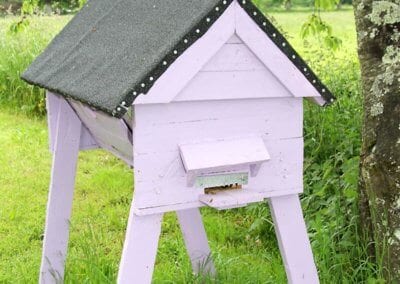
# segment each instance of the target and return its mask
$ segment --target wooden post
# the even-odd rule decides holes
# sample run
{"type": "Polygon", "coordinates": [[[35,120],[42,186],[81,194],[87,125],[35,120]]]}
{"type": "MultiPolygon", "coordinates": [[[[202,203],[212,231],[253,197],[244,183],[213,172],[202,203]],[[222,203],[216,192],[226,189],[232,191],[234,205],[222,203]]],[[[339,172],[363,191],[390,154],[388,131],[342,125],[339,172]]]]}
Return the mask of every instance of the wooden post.
{"type": "Polygon", "coordinates": [[[280,250],[284,263],[285,268],[289,283],[298,284],[298,283],[311,284],[319,283],[317,271],[315,265],[311,248],[307,233],[306,226],[303,218],[301,206],[299,198],[297,194],[291,195],[270,198],[269,202],[277,236],[280,250]]]}
{"type": "Polygon", "coordinates": [[[211,258],[211,253],[208,242],[206,233],[203,224],[199,208],[194,208],[192,209],[182,210],[176,212],[177,214],[182,233],[189,256],[191,260],[193,270],[196,274],[201,273],[213,275],[215,274],[215,270],[213,262],[211,258]]]}
{"type": "MultiPolygon", "coordinates": [[[[49,139],[49,148],[52,153],[54,152],[56,134],[58,117],[59,110],[62,103],[66,101],[64,98],[47,90],[46,95],[46,105],[47,111],[49,139]]],[[[87,150],[99,148],[96,141],[88,130],[82,122],[81,128],[80,143],[80,150],[87,150]]]]}
{"type": "Polygon", "coordinates": [[[158,214],[139,216],[135,214],[132,205],[128,222],[128,224],[121,262],[119,268],[118,279],[117,283],[122,284],[138,283],[143,284],[151,283],[154,268],[158,245],[158,242],[161,231],[161,226],[163,214],[162,213],[158,214]]]}
{"type": "Polygon", "coordinates": [[[60,100],[60,104],[55,132],[55,138],[51,178],[49,194],[43,250],[39,283],[55,283],[63,280],[64,272],[64,268],[69,236],[69,222],[71,214],[76,168],[80,142],[81,122],[67,102],[64,100],[60,100]]]}

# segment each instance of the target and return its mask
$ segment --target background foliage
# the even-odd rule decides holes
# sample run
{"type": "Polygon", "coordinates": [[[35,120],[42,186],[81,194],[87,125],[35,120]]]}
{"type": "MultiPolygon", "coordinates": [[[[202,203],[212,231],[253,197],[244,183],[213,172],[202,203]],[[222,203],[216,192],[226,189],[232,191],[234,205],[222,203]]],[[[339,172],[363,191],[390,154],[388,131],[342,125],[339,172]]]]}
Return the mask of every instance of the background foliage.
{"type": "Polygon", "coordinates": [[[48,13],[52,12],[56,13],[61,14],[69,13],[77,11],[87,0],[0,0],[0,12],[7,13],[14,13],[14,14],[23,12],[27,14],[40,13],[48,13]]]}
{"type": "MultiPolygon", "coordinates": [[[[63,13],[69,13],[75,11],[81,7],[87,0],[0,0],[0,6],[3,6],[3,11],[8,9],[11,4],[12,8],[10,11],[16,12],[24,4],[31,7],[38,7],[38,10],[42,9],[46,6],[50,7],[54,10],[63,13]]],[[[332,2],[336,2],[339,9],[341,5],[348,4],[352,4],[352,0],[293,0],[253,0],[257,5],[263,9],[280,8],[285,8],[286,10],[295,9],[304,9],[316,7],[321,7],[325,9],[330,7],[332,2]]]]}

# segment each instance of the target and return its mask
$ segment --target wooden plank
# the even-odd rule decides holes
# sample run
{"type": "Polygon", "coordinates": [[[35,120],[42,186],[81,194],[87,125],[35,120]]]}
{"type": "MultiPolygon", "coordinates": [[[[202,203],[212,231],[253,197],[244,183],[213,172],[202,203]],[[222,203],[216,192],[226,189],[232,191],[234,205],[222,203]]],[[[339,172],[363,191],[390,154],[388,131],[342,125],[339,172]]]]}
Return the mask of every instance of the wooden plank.
{"type": "Polygon", "coordinates": [[[128,223],[121,261],[119,268],[118,278],[117,283],[121,284],[130,283],[137,283],[150,284],[152,279],[152,275],[154,268],[161,228],[163,214],[156,214],[144,216],[138,216],[131,210],[128,223]]]}
{"type": "MultiPolygon", "coordinates": [[[[207,206],[198,200],[197,201],[182,203],[176,203],[158,206],[154,206],[142,208],[133,207],[135,214],[140,216],[149,215],[167,212],[174,211],[183,210],[202,207],[207,206]]],[[[290,189],[269,192],[265,198],[269,198],[277,196],[282,196],[301,193],[304,190],[301,188],[294,188],[290,189]]],[[[248,205],[246,204],[243,204],[235,206],[231,206],[224,208],[218,208],[218,210],[222,210],[235,208],[239,208],[248,205]]]]}
{"type": "Polygon", "coordinates": [[[270,159],[270,156],[261,137],[249,137],[251,138],[229,139],[220,140],[209,142],[181,145],[179,145],[181,156],[185,169],[188,173],[192,172],[199,173],[203,173],[223,171],[224,172],[233,166],[249,166],[255,164],[260,164],[270,159]]]}
{"type": "Polygon", "coordinates": [[[236,100],[205,102],[188,102],[174,103],[167,106],[161,105],[145,105],[135,106],[135,115],[136,125],[134,130],[135,138],[135,153],[140,154],[171,151],[178,151],[178,144],[189,143],[197,143],[207,140],[214,140],[239,137],[261,136],[264,140],[297,137],[302,137],[302,98],[280,99],[236,100]],[[164,143],[159,143],[161,138],[164,143]]]}
{"type": "Polygon", "coordinates": [[[266,68],[265,66],[254,54],[243,42],[233,44],[228,41],[208,62],[201,70],[201,72],[221,71],[241,71],[258,70],[262,70],[266,68]]]}
{"type": "Polygon", "coordinates": [[[99,111],[93,110],[79,102],[70,100],[72,106],[99,145],[106,150],[110,152],[130,165],[134,164],[133,163],[132,135],[130,130],[122,119],[118,119],[107,115],[99,111]]]}
{"type": "MultiPolygon", "coordinates": [[[[138,168],[137,174],[135,170],[135,181],[140,182],[182,178],[187,178],[187,173],[182,162],[179,151],[177,150],[163,153],[155,153],[139,154],[135,153],[135,160],[141,163],[147,163],[138,168]]],[[[275,170],[279,167],[287,165],[290,176],[290,170],[296,170],[298,163],[303,160],[301,158],[304,150],[300,147],[303,146],[302,138],[295,138],[291,139],[263,140],[270,155],[270,160],[262,164],[262,168],[268,168],[271,170],[275,170]],[[289,149],[284,147],[293,147],[289,149]]],[[[276,172],[274,173],[269,173],[268,176],[283,174],[280,172],[276,172]]],[[[204,158],[206,159],[211,157],[208,153],[204,153],[204,158]]],[[[253,179],[249,178],[249,185],[253,179]]]]}
{"type": "Polygon", "coordinates": [[[235,30],[234,25],[234,8],[236,3],[232,3],[223,14],[211,27],[206,34],[199,39],[179,57],[157,81],[147,94],[139,96],[134,102],[134,104],[159,103],[167,103],[173,100],[173,99],[179,92],[201,69],[204,65],[225,43],[233,35],[235,30]]]}
{"type": "Polygon", "coordinates": [[[215,268],[211,256],[211,251],[208,242],[206,232],[204,228],[199,208],[192,208],[194,209],[180,210],[176,212],[181,229],[187,251],[191,261],[192,265],[193,272],[197,274],[215,274],[215,268]]]}
{"type": "Polygon", "coordinates": [[[47,120],[48,124],[49,144],[49,148],[51,153],[55,152],[54,151],[55,141],[57,128],[58,116],[60,107],[60,103],[61,99],[60,97],[52,93],[47,91],[46,94],[46,98],[47,120]]]}
{"type": "Polygon", "coordinates": [[[201,72],[197,74],[179,94],[174,100],[177,101],[189,101],[212,100],[246,99],[265,98],[270,98],[293,97],[286,87],[279,81],[276,78],[267,68],[258,70],[242,71],[206,72],[201,72]]]}
{"type": "Polygon", "coordinates": [[[80,140],[81,126],[81,122],[68,103],[64,100],[59,101],[58,115],[56,127],[52,132],[55,136],[53,160],[48,203],[47,207],[46,224],[43,246],[43,250],[39,283],[57,283],[63,281],[65,260],[66,258],[69,234],[69,222],[71,214],[76,171],[80,140]]]}
{"type": "Polygon", "coordinates": [[[159,206],[142,208],[137,208],[135,205],[133,208],[134,213],[139,216],[149,215],[168,212],[183,210],[197,208],[203,207],[205,205],[204,204],[197,200],[198,201],[183,203],[178,203],[159,206]]]}
{"type": "Polygon", "coordinates": [[[287,114],[294,115],[295,119],[301,118],[298,113],[302,108],[302,98],[287,98],[257,99],[251,100],[247,99],[239,100],[214,101],[208,102],[187,102],[171,103],[167,105],[162,104],[154,105],[145,105],[135,106],[135,127],[157,127],[171,124],[175,126],[185,123],[195,123],[200,120],[207,120],[213,123],[219,119],[230,119],[250,117],[264,117],[266,119],[273,119],[278,116],[281,121],[287,114]]]}
{"type": "Polygon", "coordinates": [[[245,188],[247,189],[226,190],[218,192],[214,194],[203,194],[199,196],[199,200],[206,205],[215,209],[222,210],[230,208],[235,207],[245,206],[250,203],[260,202],[264,200],[265,196],[265,193],[254,190],[250,188],[245,188]]]}
{"type": "Polygon", "coordinates": [[[86,126],[82,125],[82,128],[80,140],[80,150],[89,150],[96,149],[100,148],[100,147],[97,142],[93,137],[90,132],[87,128],[86,126]]]}
{"type": "MultiPolygon", "coordinates": [[[[190,203],[197,204],[199,196],[205,193],[202,188],[191,187],[187,186],[187,175],[183,165],[178,150],[170,152],[160,153],[135,154],[135,185],[134,202],[136,210],[144,209],[148,209],[152,207],[169,206],[173,209],[175,205],[190,203]]],[[[257,176],[249,178],[249,181],[245,188],[249,188],[262,193],[264,198],[282,193],[301,192],[303,184],[302,176],[303,166],[303,142],[301,137],[294,139],[284,139],[264,141],[272,159],[262,165],[257,176]]]]}
{"type": "Polygon", "coordinates": [[[177,101],[221,100],[231,99],[277,97],[293,97],[290,92],[257,57],[237,36],[233,36],[233,41],[237,44],[231,44],[229,40],[208,62],[200,71],[182,90],[173,100],[177,101]]]}
{"type": "Polygon", "coordinates": [[[287,87],[294,96],[299,97],[320,97],[319,93],[297,68],[287,57],[260,28],[238,4],[235,9],[236,33],[243,41],[281,82],[287,87]]]}
{"type": "Polygon", "coordinates": [[[309,284],[317,284],[319,283],[317,271],[315,265],[311,248],[307,233],[306,226],[303,218],[301,206],[298,195],[294,193],[294,195],[283,196],[270,198],[269,202],[274,223],[281,254],[284,262],[285,268],[289,283],[300,284],[300,283],[309,284]]]}

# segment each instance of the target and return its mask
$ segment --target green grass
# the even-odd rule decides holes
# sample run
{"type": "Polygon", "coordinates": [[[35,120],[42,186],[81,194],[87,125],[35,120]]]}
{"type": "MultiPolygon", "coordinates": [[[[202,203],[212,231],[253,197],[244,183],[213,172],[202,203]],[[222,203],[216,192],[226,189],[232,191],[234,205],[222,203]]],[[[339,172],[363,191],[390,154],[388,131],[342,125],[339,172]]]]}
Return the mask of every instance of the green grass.
{"type": "MultiPolygon", "coordinates": [[[[316,261],[322,283],[376,283],[381,277],[381,269],[368,259],[358,225],[357,194],[358,160],[360,145],[360,129],[362,112],[354,24],[351,11],[341,11],[323,14],[324,18],[333,23],[335,32],[344,42],[341,50],[335,53],[325,50],[316,38],[304,43],[299,37],[300,25],[310,13],[297,11],[288,13],[274,13],[274,17],[294,45],[339,98],[333,107],[322,109],[307,103],[305,113],[305,192],[302,203],[316,261]]],[[[18,79],[19,74],[40,51],[54,34],[68,21],[69,17],[31,18],[31,24],[24,32],[12,37],[4,35],[8,25],[16,18],[0,19],[0,102],[0,241],[0,283],[37,283],[40,259],[51,158],[47,148],[47,132],[43,114],[42,92],[25,84],[18,79]]],[[[219,274],[216,280],[196,278],[192,275],[189,263],[174,214],[167,214],[164,220],[154,276],[154,283],[285,283],[285,276],[268,207],[262,204],[245,208],[219,212],[206,208],[202,211],[213,254],[219,274]]],[[[66,283],[104,283],[115,282],[132,192],[132,174],[130,169],[113,157],[101,151],[82,152],[80,156],[66,274],[66,283]]]]}

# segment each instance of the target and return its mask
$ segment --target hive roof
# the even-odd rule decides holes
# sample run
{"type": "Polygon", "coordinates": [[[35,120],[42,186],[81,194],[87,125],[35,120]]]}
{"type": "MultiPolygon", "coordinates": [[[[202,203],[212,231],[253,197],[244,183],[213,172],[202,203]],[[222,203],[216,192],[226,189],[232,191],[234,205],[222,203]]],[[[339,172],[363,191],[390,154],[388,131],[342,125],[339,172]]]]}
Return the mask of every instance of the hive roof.
{"type": "MultiPolygon", "coordinates": [[[[82,102],[117,117],[122,117],[130,105],[138,95],[147,93],[154,83],[180,55],[205,33],[222,14],[233,0],[119,0],[115,1],[103,0],[89,0],[81,10],[22,75],[23,79],[30,83],[82,102]]],[[[288,57],[297,54],[296,58],[290,58],[299,69],[307,65],[289,44],[282,46],[277,44],[283,37],[278,31],[249,0],[243,0],[238,2],[243,8],[288,57]]],[[[308,67],[303,74],[314,86],[328,103],[333,99],[332,95],[308,67]]]]}

